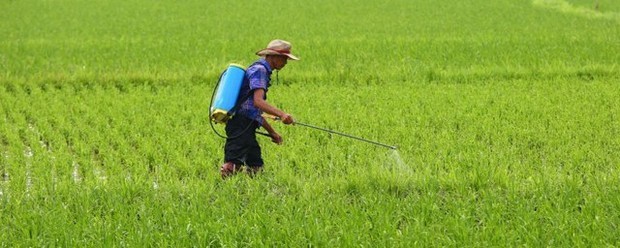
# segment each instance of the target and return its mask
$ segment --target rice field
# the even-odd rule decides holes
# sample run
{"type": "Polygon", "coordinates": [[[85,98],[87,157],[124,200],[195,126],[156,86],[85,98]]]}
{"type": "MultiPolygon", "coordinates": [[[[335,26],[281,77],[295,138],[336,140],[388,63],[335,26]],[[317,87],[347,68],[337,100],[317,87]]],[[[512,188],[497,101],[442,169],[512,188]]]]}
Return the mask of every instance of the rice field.
{"type": "Polygon", "coordinates": [[[427,247],[431,246],[466,247],[619,247],[620,199],[620,1],[608,0],[389,1],[359,0],[327,1],[140,1],[25,0],[0,2],[0,247],[163,247],[427,247]],[[266,164],[264,173],[254,178],[241,174],[223,181],[219,176],[224,140],[214,135],[209,125],[209,101],[220,74],[229,63],[248,65],[258,58],[253,54],[275,38],[288,40],[301,60],[288,63],[269,90],[269,102],[291,113],[295,120],[399,147],[394,150],[299,126],[272,124],[285,140],[280,147],[259,136],[266,164]]]}

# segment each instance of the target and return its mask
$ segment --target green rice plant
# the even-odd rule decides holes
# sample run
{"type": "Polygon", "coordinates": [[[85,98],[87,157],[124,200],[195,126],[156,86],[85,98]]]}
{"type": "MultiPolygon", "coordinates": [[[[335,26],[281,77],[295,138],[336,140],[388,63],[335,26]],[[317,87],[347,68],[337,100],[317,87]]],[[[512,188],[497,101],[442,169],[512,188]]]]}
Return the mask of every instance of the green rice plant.
{"type": "Polygon", "coordinates": [[[617,246],[618,200],[619,129],[618,45],[618,22],[614,16],[620,6],[614,1],[600,1],[598,11],[588,1],[382,1],[358,0],[333,1],[171,2],[62,0],[58,1],[6,1],[0,3],[0,224],[0,246],[371,246],[376,247],[459,246],[617,246]],[[266,170],[256,178],[241,174],[223,181],[217,172],[222,161],[224,140],[213,135],[208,127],[208,99],[223,68],[231,62],[247,65],[257,58],[253,53],[275,37],[290,40],[301,61],[290,64],[276,76],[269,93],[269,102],[292,113],[298,121],[397,146],[395,151],[300,126],[273,125],[285,139],[281,147],[260,136],[266,170]]]}

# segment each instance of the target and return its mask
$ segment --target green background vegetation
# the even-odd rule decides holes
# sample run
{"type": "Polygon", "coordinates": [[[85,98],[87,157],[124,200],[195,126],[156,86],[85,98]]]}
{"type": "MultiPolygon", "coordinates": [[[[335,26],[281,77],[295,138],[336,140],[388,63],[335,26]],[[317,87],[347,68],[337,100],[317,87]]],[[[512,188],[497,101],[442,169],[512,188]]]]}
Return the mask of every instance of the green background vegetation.
{"type": "Polygon", "coordinates": [[[534,0],[464,1],[324,1],[133,1],[30,0],[24,1],[0,1],[0,223],[0,246],[346,246],[399,247],[424,246],[619,246],[620,200],[620,129],[620,69],[620,1],[600,0],[598,13],[589,1],[534,0]],[[242,174],[224,181],[219,178],[223,141],[209,131],[208,104],[218,76],[228,63],[250,64],[256,57],[254,53],[276,37],[289,40],[301,61],[288,64],[269,93],[269,101],[293,114],[296,120],[398,146],[397,152],[298,126],[274,125],[286,141],[281,147],[261,138],[267,169],[255,179],[242,174]]]}

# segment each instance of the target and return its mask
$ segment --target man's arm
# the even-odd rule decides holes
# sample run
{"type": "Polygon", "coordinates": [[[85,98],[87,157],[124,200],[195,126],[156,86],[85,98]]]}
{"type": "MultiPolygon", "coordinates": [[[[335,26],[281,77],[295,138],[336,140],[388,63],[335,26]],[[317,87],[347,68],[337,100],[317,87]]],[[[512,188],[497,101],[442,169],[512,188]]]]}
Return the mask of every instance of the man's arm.
{"type": "Polygon", "coordinates": [[[277,144],[281,144],[283,140],[282,139],[282,138],[273,128],[269,123],[268,121],[263,119],[262,126],[269,134],[273,142],[277,144]]]}
{"type": "Polygon", "coordinates": [[[262,111],[272,115],[277,116],[281,119],[284,124],[290,124],[294,123],[294,120],[291,115],[271,105],[267,102],[264,99],[265,92],[264,89],[254,89],[253,96],[254,106],[255,106],[262,111]]]}

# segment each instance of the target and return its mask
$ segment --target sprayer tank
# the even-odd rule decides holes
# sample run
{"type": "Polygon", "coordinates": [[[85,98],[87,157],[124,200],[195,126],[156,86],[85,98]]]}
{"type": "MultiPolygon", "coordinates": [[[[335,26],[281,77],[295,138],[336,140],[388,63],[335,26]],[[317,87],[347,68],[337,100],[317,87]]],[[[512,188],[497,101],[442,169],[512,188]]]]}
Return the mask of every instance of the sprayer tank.
{"type": "Polygon", "coordinates": [[[221,76],[211,109],[211,119],[217,123],[226,123],[229,118],[231,113],[229,113],[234,107],[238,99],[241,86],[245,73],[245,69],[243,66],[236,64],[230,64],[221,76]]]}

